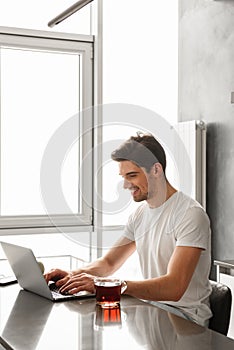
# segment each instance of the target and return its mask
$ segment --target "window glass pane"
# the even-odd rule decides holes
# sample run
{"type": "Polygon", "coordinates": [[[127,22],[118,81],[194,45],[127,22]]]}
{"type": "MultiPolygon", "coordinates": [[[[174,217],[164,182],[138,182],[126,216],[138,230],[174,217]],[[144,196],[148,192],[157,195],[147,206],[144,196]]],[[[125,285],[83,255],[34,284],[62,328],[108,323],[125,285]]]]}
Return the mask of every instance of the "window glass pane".
{"type": "Polygon", "coordinates": [[[151,109],[169,121],[172,125],[176,123],[177,118],[178,78],[178,1],[162,1],[148,0],[144,2],[139,0],[130,0],[124,1],[124,5],[118,1],[114,0],[105,0],[103,6],[103,103],[130,103],[142,106],[151,109]]]}
{"type": "MultiPolygon", "coordinates": [[[[74,233],[78,236],[77,241],[69,239],[67,235],[61,234],[45,234],[47,233],[32,235],[11,235],[6,238],[6,236],[0,236],[0,241],[6,241],[10,243],[27,247],[31,248],[36,256],[55,256],[70,255],[89,262],[90,257],[89,240],[89,235],[85,232],[74,233]],[[87,245],[80,245],[79,242],[83,242],[87,242],[87,245]]],[[[0,269],[1,273],[5,273],[1,269],[1,260],[6,258],[1,246],[0,247],[0,269]]],[[[55,267],[61,267],[63,266],[58,264],[61,263],[57,261],[52,266],[48,266],[48,270],[55,267]]]]}
{"type": "MultiPolygon", "coordinates": [[[[8,48],[1,48],[1,55],[1,176],[1,215],[42,215],[46,214],[41,198],[40,189],[40,167],[44,150],[53,134],[62,123],[79,111],[80,83],[80,59],[79,54],[73,54],[44,51],[8,48]]],[[[78,172],[79,152],[77,143],[72,148],[64,162],[61,178],[64,194],[69,206],[73,212],[78,212],[78,172]]]]}
{"type": "MultiPolygon", "coordinates": [[[[124,2],[124,11],[117,0],[103,1],[103,104],[116,103],[137,105],[151,110],[166,120],[169,124],[173,125],[177,123],[178,69],[178,1],[170,1],[170,11],[168,11],[168,2],[148,0],[146,5],[140,0],[129,0],[124,2]],[[118,24],[121,17],[121,25],[118,24]]],[[[103,220],[103,225],[124,225],[129,215],[137,204],[132,202],[129,193],[129,205],[122,192],[128,192],[122,188],[121,181],[115,162],[109,161],[103,165],[103,197],[104,201],[103,220]],[[123,205],[122,210],[114,204],[119,200],[123,205]]],[[[154,132],[156,128],[156,122],[150,126],[142,117],[142,123],[136,131],[125,126],[129,121],[126,114],[125,124],[111,129],[104,126],[104,145],[110,138],[117,139],[120,134],[123,139],[127,139],[142,127],[146,126],[150,132],[154,132]]],[[[170,182],[174,164],[170,154],[167,154],[167,175],[170,182]]],[[[117,117],[113,122],[118,123],[117,117]]],[[[104,124],[111,121],[104,120],[104,124]]]]}

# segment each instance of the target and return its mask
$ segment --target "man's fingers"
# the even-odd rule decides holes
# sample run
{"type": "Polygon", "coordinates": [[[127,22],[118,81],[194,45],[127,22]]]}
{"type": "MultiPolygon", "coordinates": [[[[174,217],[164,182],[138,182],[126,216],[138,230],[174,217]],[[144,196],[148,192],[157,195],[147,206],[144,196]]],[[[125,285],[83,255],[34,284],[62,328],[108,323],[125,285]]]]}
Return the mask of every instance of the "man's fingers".
{"type": "Polygon", "coordinates": [[[94,278],[95,277],[86,275],[84,276],[78,275],[80,276],[73,276],[70,278],[68,280],[60,289],[60,292],[63,293],[68,293],[73,294],[81,291],[85,291],[94,292],[94,284],[93,280],[94,278]]]}
{"type": "Polygon", "coordinates": [[[64,278],[67,276],[69,276],[69,273],[66,271],[65,271],[58,269],[52,269],[52,270],[45,274],[44,275],[45,278],[48,284],[49,281],[55,281],[55,282],[64,278]]]}
{"type": "Polygon", "coordinates": [[[56,283],[56,286],[59,287],[66,285],[67,281],[68,282],[70,278],[71,277],[67,276],[63,278],[58,280],[56,283]]]}

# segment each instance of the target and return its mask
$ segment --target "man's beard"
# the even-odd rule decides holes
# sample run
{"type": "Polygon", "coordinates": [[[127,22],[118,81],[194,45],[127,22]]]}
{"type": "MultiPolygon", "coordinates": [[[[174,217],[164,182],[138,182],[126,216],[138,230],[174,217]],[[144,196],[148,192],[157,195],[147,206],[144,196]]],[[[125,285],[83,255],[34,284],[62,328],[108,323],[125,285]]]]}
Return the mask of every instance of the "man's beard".
{"type": "Polygon", "coordinates": [[[133,200],[136,202],[140,202],[148,199],[148,193],[144,194],[140,194],[139,196],[133,196],[133,200]]]}

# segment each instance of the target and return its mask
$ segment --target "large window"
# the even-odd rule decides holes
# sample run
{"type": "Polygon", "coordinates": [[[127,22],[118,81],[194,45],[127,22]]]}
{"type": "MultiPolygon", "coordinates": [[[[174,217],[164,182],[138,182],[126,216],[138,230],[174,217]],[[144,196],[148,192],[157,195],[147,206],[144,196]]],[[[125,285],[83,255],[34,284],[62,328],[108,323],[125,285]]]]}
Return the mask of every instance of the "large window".
{"type": "MultiPolygon", "coordinates": [[[[129,0],[121,3],[116,0],[104,0],[103,7],[103,104],[115,103],[111,112],[103,115],[103,144],[104,152],[111,152],[111,147],[116,147],[121,140],[127,139],[132,135],[136,135],[136,131],[151,132],[159,139],[161,130],[159,126],[161,118],[169,125],[177,124],[178,68],[178,1],[169,1],[170,5],[165,1],[148,0],[144,2],[137,0],[129,0]],[[150,111],[154,112],[155,118],[147,119],[150,111]],[[127,104],[132,104],[137,107],[129,108],[127,104]],[[135,118],[141,112],[141,118],[135,118]]],[[[103,167],[103,224],[108,226],[121,225],[125,224],[129,215],[137,205],[132,201],[127,191],[122,189],[121,179],[118,174],[118,168],[114,162],[106,161],[103,167]]],[[[160,141],[166,146],[166,139],[160,141]]]]}
{"type": "Polygon", "coordinates": [[[88,226],[92,224],[92,177],[86,176],[92,172],[92,158],[90,154],[92,146],[92,37],[88,36],[80,40],[80,36],[21,30],[5,30],[3,27],[0,31],[0,116],[1,120],[0,163],[0,228],[4,229],[18,227],[88,226]]]}
{"type": "MultiPolygon", "coordinates": [[[[42,161],[46,152],[62,126],[74,115],[92,105],[92,94],[94,90],[94,104],[105,112],[107,104],[133,104],[153,111],[173,125],[177,119],[177,45],[178,1],[170,1],[170,12],[167,2],[148,0],[145,6],[138,0],[129,0],[121,3],[117,0],[94,1],[51,29],[47,27],[47,22],[76,2],[71,0],[59,0],[54,3],[43,0],[39,2],[10,0],[6,2],[0,13],[0,21],[3,26],[32,29],[27,31],[21,30],[21,35],[1,35],[1,74],[3,78],[1,88],[1,209],[2,213],[1,222],[2,228],[13,227],[22,227],[26,224],[30,227],[39,226],[38,232],[45,233],[44,228],[50,233],[49,225],[57,224],[63,227],[68,226],[68,231],[81,225],[86,229],[95,227],[99,229],[84,237],[95,241],[97,231],[98,253],[102,254],[101,248],[108,249],[118,236],[122,234],[122,227],[137,204],[133,203],[128,191],[122,189],[122,181],[118,174],[118,165],[110,159],[110,152],[118,146],[120,142],[139,131],[154,131],[157,123],[153,121],[151,126],[142,118],[140,122],[129,123],[128,114],[122,114],[124,121],[120,122],[115,106],[113,111],[102,116],[102,111],[94,115],[94,122],[100,126],[93,138],[93,151],[89,152],[92,147],[91,134],[85,132],[91,123],[91,115],[81,115],[82,119],[77,122],[78,142],[71,143],[69,150],[64,157],[59,179],[66,205],[61,208],[58,201],[54,201],[49,209],[50,217],[47,216],[48,207],[41,200],[40,185],[42,161]],[[91,82],[92,78],[92,37],[86,34],[95,34],[94,73],[95,77],[93,87],[91,82]],[[3,95],[6,90],[12,100],[3,95]],[[12,108],[17,109],[17,115],[13,115],[12,108]],[[9,79],[13,79],[14,83],[8,84],[9,79]],[[94,165],[92,170],[91,162],[93,157],[94,165]],[[92,204],[94,214],[92,222],[92,204]],[[81,168],[81,160],[85,160],[81,168]]],[[[36,240],[35,247],[39,246],[36,235],[29,235],[24,242],[36,240]]],[[[50,187],[43,194],[49,193],[49,200],[52,196],[50,187]]],[[[28,228],[27,234],[33,232],[28,228]]],[[[43,242],[43,249],[47,246],[43,242]]]]}

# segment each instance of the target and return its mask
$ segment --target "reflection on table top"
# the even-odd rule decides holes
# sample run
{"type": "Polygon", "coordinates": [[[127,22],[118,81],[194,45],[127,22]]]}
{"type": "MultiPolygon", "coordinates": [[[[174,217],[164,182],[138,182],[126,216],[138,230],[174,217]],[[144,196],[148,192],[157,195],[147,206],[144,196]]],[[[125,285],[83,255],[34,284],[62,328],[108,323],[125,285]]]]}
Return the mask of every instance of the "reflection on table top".
{"type": "Polygon", "coordinates": [[[215,350],[226,349],[224,350],[234,349],[234,341],[228,338],[166,312],[156,307],[131,297],[123,296],[121,302],[121,308],[113,310],[103,310],[96,306],[95,299],[77,300],[55,303],[33,294],[19,289],[18,285],[0,288],[0,320],[1,336],[0,343],[7,349],[32,350],[36,349],[40,350],[55,349],[83,350],[142,349],[158,349],[162,350],[173,349],[183,350],[184,349],[215,350]]]}

